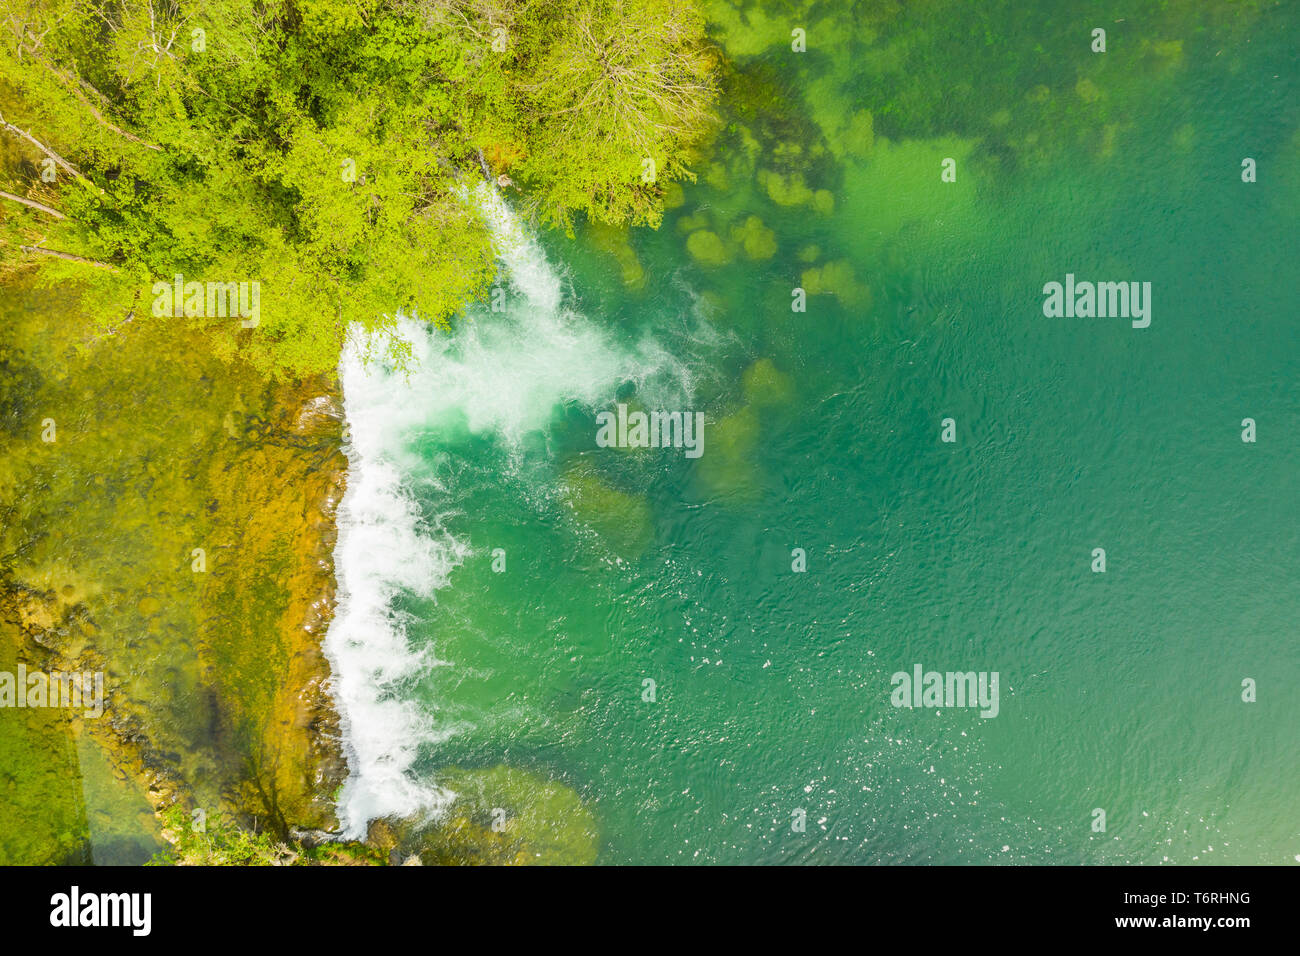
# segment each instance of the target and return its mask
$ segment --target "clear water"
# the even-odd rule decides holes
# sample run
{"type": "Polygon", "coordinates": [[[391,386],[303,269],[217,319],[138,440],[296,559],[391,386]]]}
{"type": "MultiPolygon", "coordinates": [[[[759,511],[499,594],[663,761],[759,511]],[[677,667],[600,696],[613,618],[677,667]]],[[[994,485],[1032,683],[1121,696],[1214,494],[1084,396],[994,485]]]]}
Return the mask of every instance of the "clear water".
{"type": "Polygon", "coordinates": [[[1031,19],[1017,3],[712,6],[716,34],[736,64],[719,101],[727,122],[660,230],[537,237],[488,197],[502,235],[504,312],[476,307],[452,339],[405,329],[422,361],[408,378],[345,360],[352,472],[337,560],[345,603],[330,636],[355,772],[341,797],[344,820],[358,833],[371,816],[445,806],[442,769],[510,764],[566,781],[593,807],[601,829],[600,862],[1285,863],[1300,860],[1298,692],[1300,341],[1294,326],[1300,174],[1295,5],[1055,3],[1031,19]],[[705,454],[596,447],[596,414],[621,402],[706,413],[705,454]],[[891,674],[925,669],[1000,673],[1000,713],[891,707],[891,674]],[[1152,283],[1151,327],[1116,318],[1045,318],[1042,287],[1066,277],[1152,283]],[[808,53],[789,51],[790,29],[808,29],[808,53]],[[1106,54],[1089,50],[1092,26],[1109,30],[1106,54]],[[793,288],[808,289],[807,312],[791,311],[793,288]],[[1258,681],[1258,702],[1242,702],[1242,679],[1258,681]],[[1258,182],[1241,182],[1245,156],[1258,162],[1258,182]],[[956,159],[957,182],[940,182],[943,159],[956,159]],[[1245,417],[1257,421],[1258,442],[1240,440],[1245,417]],[[1106,549],[1106,573],[1092,573],[1093,548],[1106,549]],[[942,419],[955,419],[956,442],[940,441],[942,419]],[[807,572],[792,571],[794,548],[806,550],[807,572]]]}

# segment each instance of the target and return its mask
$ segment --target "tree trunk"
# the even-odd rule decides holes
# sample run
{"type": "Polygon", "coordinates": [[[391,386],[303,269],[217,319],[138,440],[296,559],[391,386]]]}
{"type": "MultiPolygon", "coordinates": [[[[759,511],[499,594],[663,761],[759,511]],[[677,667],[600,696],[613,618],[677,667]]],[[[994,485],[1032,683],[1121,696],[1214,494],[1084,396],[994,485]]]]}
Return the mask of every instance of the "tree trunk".
{"type": "Polygon", "coordinates": [[[0,190],[0,198],[7,199],[41,211],[57,219],[62,220],[66,219],[65,215],[57,210],[41,203],[15,194],[0,190]]]}
{"type": "Polygon", "coordinates": [[[28,54],[50,70],[83,104],[100,124],[128,139],[154,151],[161,151],[161,147],[145,140],[117,126],[105,117],[91,102],[79,86],[83,85],[92,91],[106,103],[107,99],[89,83],[69,75],[53,64],[36,54],[34,50],[27,49],[28,54]]]}
{"type": "Polygon", "coordinates": [[[76,262],[111,271],[116,271],[116,267],[111,264],[69,253],[33,246],[18,246],[23,252],[41,254],[54,257],[68,261],[76,262]]]}
{"type": "Polygon", "coordinates": [[[57,153],[34,138],[31,134],[8,122],[0,114],[0,126],[31,143],[76,179],[84,181],[84,177],[64,159],[57,153]]]}

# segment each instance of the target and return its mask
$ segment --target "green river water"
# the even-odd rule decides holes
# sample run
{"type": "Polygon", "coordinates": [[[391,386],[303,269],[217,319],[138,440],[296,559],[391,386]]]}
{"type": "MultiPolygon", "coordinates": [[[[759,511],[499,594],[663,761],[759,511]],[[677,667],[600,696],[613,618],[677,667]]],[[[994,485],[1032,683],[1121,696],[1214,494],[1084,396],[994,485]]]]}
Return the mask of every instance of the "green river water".
{"type": "MultiPolygon", "coordinates": [[[[404,325],[418,361],[408,376],[343,359],[350,468],[335,552],[339,607],[327,639],[351,776],[338,795],[342,827],[359,837],[373,818],[434,811],[467,794],[480,824],[502,802],[556,858],[613,863],[1300,863],[1300,506],[1300,337],[1295,326],[1300,198],[1299,6],[1272,2],[769,2],[707,3],[711,28],[725,54],[717,133],[657,229],[541,233],[514,218],[517,193],[477,198],[501,220],[500,310],[475,305],[450,336],[404,325]],[[703,413],[704,451],[597,447],[597,415],[617,407],[703,413]],[[1077,280],[1150,283],[1150,319],[1046,317],[1044,284],[1077,280]],[[998,710],[892,706],[892,674],[997,671],[998,710]]],[[[94,609],[95,631],[77,617],[60,631],[104,654],[115,687],[155,714],[157,746],[209,795],[225,785],[260,724],[235,736],[202,706],[212,679],[260,715],[277,689],[251,636],[280,626],[289,558],[241,592],[215,563],[209,604],[199,604],[186,558],[195,540],[233,548],[245,531],[206,504],[232,414],[256,402],[226,383],[203,397],[203,428],[184,425],[197,361],[132,370],[75,357],[71,333],[7,296],[7,441],[28,449],[5,463],[6,570],[94,609]],[[85,437],[59,454],[27,442],[54,395],[85,437]],[[198,639],[219,649],[197,664],[198,639]]],[[[0,860],[140,863],[161,845],[148,804],[58,712],[6,711],[0,740],[0,860]]],[[[0,642],[0,671],[16,667],[18,650],[0,642]]]]}
{"type": "Polygon", "coordinates": [[[345,373],[351,427],[371,449],[353,460],[353,502],[368,455],[392,471],[370,509],[372,541],[346,533],[338,563],[392,629],[371,658],[372,691],[351,717],[375,765],[344,792],[345,818],[419,805],[445,768],[512,764],[565,780],[597,811],[601,862],[1284,863],[1300,860],[1298,645],[1300,345],[1294,322],[1300,182],[1295,5],[1048,3],[1030,18],[1020,3],[713,5],[718,39],[733,61],[720,103],[726,126],[660,230],[544,237],[503,270],[504,312],[477,309],[454,340],[424,341],[412,379],[345,373]],[[705,450],[597,448],[596,414],[616,404],[705,412],[705,450]],[[1000,711],[891,707],[891,674],[924,670],[999,672],[1000,711]],[[1043,286],[1076,279],[1151,283],[1149,328],[1124,318],[1046,318],[1043,286]],[[1106,53],[1091,50],[1093,27],[1107,30],[1106,53]],[[806,30],[807,52],[791,50],[793,28],[806,30]],[[1242,441],[1243,418],[1255,419],[1258,441],[1242,441]],[[1256,161],[1257,182],[1242,181],[1245,157],[1256,161]],[[1244,679],[1257,681],[1257,701],[1242,700],[1244,679]]]}

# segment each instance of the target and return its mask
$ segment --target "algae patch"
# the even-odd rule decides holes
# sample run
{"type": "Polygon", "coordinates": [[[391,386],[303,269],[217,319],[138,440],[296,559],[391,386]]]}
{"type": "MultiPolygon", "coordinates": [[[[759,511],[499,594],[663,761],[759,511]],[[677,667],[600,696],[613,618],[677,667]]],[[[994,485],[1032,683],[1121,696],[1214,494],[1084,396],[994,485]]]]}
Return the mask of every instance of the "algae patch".
{"type": "Polygon", "coordinates": [[[4,301],[0,358],[21,373],[22,391],[10,395],[0,426],[4,499],[10,502],[0,535],[0,590],[4,595],[7,656],[51,669],[104,672],[104,718],[67,725],[26,712],[18,727],[7,712],[0,745],[10,750],[8,780],[0,780],[0,818],[7,833],[29,835],[2,852],[15,862],[57,862],[71,857],[137,863],[156,848],[159,829],[151,814],[178,801],[286,833],[293,828],[329,828],[334,824],[329,782],[343,770],[333,710],[322,689],[328,670],[317,643],[332,606],[332,514],[345,475],[338,415],[303,415],[333,387],[323,380],[271,385],[247,369],[212,358],[196,333],[135,322],[106,337],[68,309],[64,295],[9,284],[4,301]],[[57,423],[55,441],[41,441],[45,418],[57,423]],[[60,767],[54,780],[39,767],[60,767]]]}
{"type": "Polygon", "coordinates": [[[591,528],[616,552],[623,558],[636,558],[648,546],[653,537],[651,508],[644,497],[628,493],[614,487],[601,477],[589,463],[579,462],[568,469],[564,476],[564,497],[576,517],[591,528]]]}
{"type": "Polygon", "coordinates": [[[523,770],[502,765],[483,770],[450,768],[438,774],[441,783],[456,794],[443,820],[429,829],[409,831],[392,841],[398,858],[414,851],[424,865],[588,865],[595,862],[599,846],[599,831],[594,811],[584,803],[578,793],[563,783],[523,770]]]}

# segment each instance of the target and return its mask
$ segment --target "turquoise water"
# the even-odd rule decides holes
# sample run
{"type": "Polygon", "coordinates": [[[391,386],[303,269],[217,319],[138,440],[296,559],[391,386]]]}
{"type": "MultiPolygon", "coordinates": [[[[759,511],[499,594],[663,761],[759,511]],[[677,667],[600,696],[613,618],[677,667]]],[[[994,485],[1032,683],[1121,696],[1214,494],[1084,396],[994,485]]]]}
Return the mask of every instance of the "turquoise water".
{"type": "Polygon", "coordinates": [[[505,251],[506,310],[475,309],[453,339],[416,336],[421,364],[409,379],[345,367],[353,465],[339,554],[344,626],[366,643],[357,659],[338,661],[355,775],[343,797],[346,821],[437,803],[440,769],[510,764],[566,781],[596,810],[603,863],[1288,863],[1300,860],[1298,654],[1300,339],[1295,330],[1300,163],[1294,4],[1056,4],[1030,24],[1017,3],[712,7],[716,34],[733,63],[719,104],[727,122],[660,230],[526,238],[505,251]],[[617,404],[706,413],[704,454],[596,447],[596,415],[617,404]],[[891,674],[925,670],[999,672],[1000,712],[891,707],[891,674]],[[1151,320],[1044,317],[1043,285],[1078,279],[1151,282],[1151,320]],[[807,23],[808,53],[789,51],[790,28],[807,23]],[[1088,49],[1093,26],[1109,30],[1106,54],[1088,49]],[[1241,181],[1242,157],[1257,161],[1258,182],[1241,181]],[[1242,702],[1242,679],[1258,681],[1258,701],[1242,702]],[[941,182],[943,159],[956,159],[956,183],[941,182]],[[1258,441],[1242,442],[1242,419],[1257,422],[1258,441]],[[808,292],[806,312],[791,311],[796,286],[808,292]],[[1105,548],[1106,573],[1093,573],[1094,548],[1105,548]]]}

